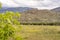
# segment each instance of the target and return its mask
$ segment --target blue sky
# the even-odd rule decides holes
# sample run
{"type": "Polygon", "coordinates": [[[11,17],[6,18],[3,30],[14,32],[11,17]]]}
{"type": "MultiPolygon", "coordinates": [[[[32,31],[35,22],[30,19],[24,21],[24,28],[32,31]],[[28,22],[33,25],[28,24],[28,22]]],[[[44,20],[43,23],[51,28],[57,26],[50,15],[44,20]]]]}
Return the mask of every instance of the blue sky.
{"type": "Polygon", "coordinates": [[[1,6],[6,7],[29,7],[41,9],[50,9],[58,7],[60,7],[60,0],[0,0],[0,1],[3,5],[1,6]]]}

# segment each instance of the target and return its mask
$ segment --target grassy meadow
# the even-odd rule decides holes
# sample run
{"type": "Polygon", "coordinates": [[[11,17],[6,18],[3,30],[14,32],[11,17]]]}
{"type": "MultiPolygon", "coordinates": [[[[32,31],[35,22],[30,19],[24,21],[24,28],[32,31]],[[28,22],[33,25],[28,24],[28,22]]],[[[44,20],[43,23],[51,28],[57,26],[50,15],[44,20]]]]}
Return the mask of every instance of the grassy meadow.
{"type": "Polygon", "coordinates": [[[60,26],[54,26],[44,25],[46,26],[42,25],[21,25],[22,27],[22,31],[21,29],[20,35],[22,36],[23,40],[60,40],[60,26]]]}

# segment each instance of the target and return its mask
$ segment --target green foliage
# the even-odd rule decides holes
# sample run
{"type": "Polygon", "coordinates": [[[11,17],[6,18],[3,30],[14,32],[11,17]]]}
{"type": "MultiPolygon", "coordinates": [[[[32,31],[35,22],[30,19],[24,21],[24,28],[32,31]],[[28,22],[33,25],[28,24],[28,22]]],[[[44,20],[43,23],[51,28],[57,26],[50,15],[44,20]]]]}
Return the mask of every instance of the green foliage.
{"type": "Polygon", "coordinates": [[[21,17],[20,16],[20,15],[17,11],[16,13],[12,12],[8,12],[8,11],[5,13],[1,13],[0,16],[0,40],[8,40],[9,38],[10,37],[15,40],[19,40],[18,39],[20,40],[21,39],[20,35],[19,38],[16,34],[16,32],[21,31],[19,30],[20,28],[19,24],[20,26],[20,22],[18,22],[17,18],[21,17]],[[16,36],[15,37],[15,35],[16,35],[16,36]]]}
{"type": "Polygon", "coordinates": [[[0,1],[0,10],[2,7],[2,3],[0,1]]]}
{"type": "Polygon", "coordinates": [[[38,23],[22,23],[20,24],[27,25],[60,25],[60,22],[42,22],[38,23]]]}

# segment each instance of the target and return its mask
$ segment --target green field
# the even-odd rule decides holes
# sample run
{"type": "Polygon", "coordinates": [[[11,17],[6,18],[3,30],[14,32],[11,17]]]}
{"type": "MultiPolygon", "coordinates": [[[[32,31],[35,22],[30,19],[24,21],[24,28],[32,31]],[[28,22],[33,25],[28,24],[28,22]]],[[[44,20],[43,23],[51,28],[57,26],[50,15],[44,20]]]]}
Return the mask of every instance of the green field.
{"type": "Polygon", "coordinates": [[[60,40],[60,26],[49,26],[37,25],[22,25],[21,24],[22,28],[21,32],[20,32],[23,39],[24,40],[60,40]]]}

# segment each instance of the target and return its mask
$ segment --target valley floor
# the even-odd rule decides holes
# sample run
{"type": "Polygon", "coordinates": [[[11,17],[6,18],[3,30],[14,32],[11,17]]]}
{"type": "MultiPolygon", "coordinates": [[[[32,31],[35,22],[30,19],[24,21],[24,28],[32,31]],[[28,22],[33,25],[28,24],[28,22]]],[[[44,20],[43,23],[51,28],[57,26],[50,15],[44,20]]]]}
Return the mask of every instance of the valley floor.
{"type": "Polygon", "coordinates": [[[60,26],[49,26],[37,25],[20,25],[22,26],[21,35],[24,40],[60,40],[60,26]]]}

